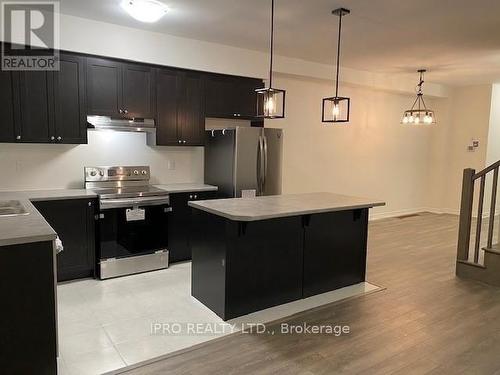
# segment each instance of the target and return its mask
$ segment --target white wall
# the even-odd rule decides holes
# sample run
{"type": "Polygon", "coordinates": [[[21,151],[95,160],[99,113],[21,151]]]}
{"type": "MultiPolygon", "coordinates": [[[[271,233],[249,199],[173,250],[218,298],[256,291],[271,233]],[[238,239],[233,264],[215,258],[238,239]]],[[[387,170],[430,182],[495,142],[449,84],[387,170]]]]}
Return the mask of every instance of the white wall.
{"type": "Polygon", "coordinates": [[[489,125],[488,140],[486,160],[488,165],[500,160],[500,84],[492,84],[491,100],[491,104],[489,125]]]}
{"type": "MultiPolygon", "coordinates": [[[[438,131],[432,142],[432,168],[428,191],[431,192],[429,206],[437,210],[450,213],[459,213],[463,170],[467,168],[473,168],[478,171],[486,167],[489,140],[488,135],[490,124],[490,114],[492,85],[478,85],[457,88],[451,91],[447,110],[438,113],[439,117],[444,112],[446,120],[439,122],[438,131]],[[481,146],[472,153],[466,149],[473,139],[478,139],[481,146]]],[[[490,141],[496,142],[495,138],[490,141]]]]}
{"type": "MultiPolygon", "coordinates": [[[[286,76],[279,76],[275,84],[287,90],[287,111],[285,119],[265,122],[267,127],[282,127],[284,131],[284,155],[283,188],[285,193],[321,191],[328,191],[380,199],[387,201],[387,207],[373,209],[375,216],[393,215],[422,210],[427,206],[427,194],[428,170],[431,164],[429,151],[432,137],[437,131],[436,126],[405,126],[400,124],[401,115],[414,98],[410,96],[352,86],[342,85],[341,94],[351,97],[351,121],[346,125],[326,125],[321,122],[321,98],[332,95],[333,83],[326,81],[298,79],[286,76]]],[[[431,106],[436,101],[428,101],[431,106]]]]}
{"type": "Polygon", "coordinates": [[[84,166],[116,165],[151,165],[152,183],[199,182],[203,182],[203,149],[199,147],[146,147],[145,133],[124,133],[93,131],[89,133],[89,145],[80,145],[0,144],[0,170],[3,176],[0,180],[0,190],[8,190],[64,188],[82,188],[84,179],[83,172],[84,166]]]}

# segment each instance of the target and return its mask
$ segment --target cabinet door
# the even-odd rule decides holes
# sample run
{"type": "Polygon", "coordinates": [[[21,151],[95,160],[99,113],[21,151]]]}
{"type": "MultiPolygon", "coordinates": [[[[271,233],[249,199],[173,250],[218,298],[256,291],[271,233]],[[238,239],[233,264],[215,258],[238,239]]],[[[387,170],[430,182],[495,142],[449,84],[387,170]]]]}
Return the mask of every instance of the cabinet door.
{"type": "Polygon", "coordinates": [[[221,117],[223,118],[232,117],[237,114],[234,111],[234,102],[235,90],[234,81],[231,77],[214,75],[210,75],[206,77],[205,91],[206,99],[206,113],[207,117],[221,117]]]}
{"type": "Polygon", "coordinates": [[[53,72],[37,71],[23,71],[17,73],[18,79],[18,84],[14,86],[15,91],[15,105],[19,110],[19,124],[18,129],[19,133],[16,137],[20,137],[19,141],[23,142],[42,143],[50,142],[53,135],[54,116],[53,99],[54,95],[53,76],[53,72]]]}
{"type": "Polygon", "coordinates": [[[342,211],[310,215],[308,222],[305,226],[303,267],[304,271],[303,280],[303,298],[333,290],[365,281],[367,232],[368,224],[368,209],[358,209],[360,210],[342,211]]]}
{"type": "Polygon", "coordinates": [[[51,226],[57,233],[63,244],[64,250],[57,255],[57,269],[58,281],[94,276],[95,248],[95,229],[94,208],[96,205],[96,201],[85,199],[80,199],[76,200],[58,200],[52,201],[34,202],[35,207],[37,208],[51,226]]]}
{"type": "Polygon", "coordinates": [[[0,70],[0,119],[2,119],[0,125],[0,142],[15,142],[16,138],[16,132],[14,114],[13,76],[12,72],[0,70]]]}
{"type": "Polygon", "coordinates": [[[189,243],[189,239],[191,220],[191,209],[188,205],[188,201],[193,200],[197,200],[212,199],[216,197],[216,192],[191,192],[187,193],[175,193],[170,195],[170,200],[172,211],[169,217],[168,226],[168,239],[169,261],[174,262],[189,260],[191,259],[191,251],[189,243]]]}
{"type": "Polygon", "coordinates": [[[72,55],[61,54],[60,59],[60,71],[54,73],[55,113],[55,141],[59,143],[78,144],[82,144],[87,143],[87,131],[85,105],[84,58],[72,55]]]}
{"type": "Polygon", "coordinates": [[[260,80],[244,78],[238,78],[236,84],[235,106],[234,111],[239,115],[236,117],[250,118],[255,117],[257,113],[257,95],[255,91],[258,88],[262,88],[264,83],[260,80]]]}
{"type": "Polygon", "coordinates": [[[123,68],[123,107],[126,117],[154,118],[154,84],[153,69],[147,66],[128,64],[124,64],[122,70],[123,68]]]}
{"type": "Polygon", "coordinates": [[[183,94],[182,103],[180,111],[181,115],[181,138],[183,142],[183,145],[204,145],[205,127],[204,94],[203,93],[203,82],[200,76],[195,73],[186,73],[183,78],[183,94]]]}
{"type": "Polygon", "coordinates": [[[165,146],[172,145],[178,145],[180,140],[180,132],[178,111],[179,103],[180,76],[178,72],[168,69],[157,69],[156,74],[156,106],[157,110],[156,123],[157,132],[156,137],[156,144],[165,146]]]}
{"type": "Polygon", "coordinates": [[[87,80],[86,84],[87,96],[87,111],[89,115],[121,116],[120,111],[122,108],[121,97],[122,99],[122,74],[121,63],[110,60],[94,58],[87,58],[87,80]]]}

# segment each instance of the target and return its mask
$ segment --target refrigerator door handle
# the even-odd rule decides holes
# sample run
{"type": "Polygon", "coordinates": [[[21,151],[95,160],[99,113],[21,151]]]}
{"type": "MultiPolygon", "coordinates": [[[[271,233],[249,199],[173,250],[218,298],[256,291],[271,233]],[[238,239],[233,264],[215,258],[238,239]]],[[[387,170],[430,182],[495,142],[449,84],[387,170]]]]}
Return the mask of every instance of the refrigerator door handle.
{"type": "Polygon", "coordinates": [[[263,189],[261,190],[265,190],[264,189],[266,182],[268,167],[268,147],[267,138],[264,134],[263,139],[263,146],[264,164],[262,181],[262,185],[263,189]]]}
{"type": "Polygon", "coordinates": [[[262,138],[260,135],[258,139],[257,160],[256,170],[257,178],[257,195],[260,195],[261,190],[262,172],[262,157],[263,159],[262,150],[262,138]]]}

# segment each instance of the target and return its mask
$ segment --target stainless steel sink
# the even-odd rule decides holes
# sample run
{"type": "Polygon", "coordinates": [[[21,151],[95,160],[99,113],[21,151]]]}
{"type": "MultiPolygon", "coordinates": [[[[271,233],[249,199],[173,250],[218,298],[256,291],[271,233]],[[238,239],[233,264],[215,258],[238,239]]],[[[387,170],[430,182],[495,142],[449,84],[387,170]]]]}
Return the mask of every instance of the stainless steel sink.
{"type": "Polygon", "coordinates": [[[0,217],[10,217],[17,216],[28,215],[29,213],[25,208],[22,203],[18,200],[3,200],[5,201],[0,201],[0,217]]]}

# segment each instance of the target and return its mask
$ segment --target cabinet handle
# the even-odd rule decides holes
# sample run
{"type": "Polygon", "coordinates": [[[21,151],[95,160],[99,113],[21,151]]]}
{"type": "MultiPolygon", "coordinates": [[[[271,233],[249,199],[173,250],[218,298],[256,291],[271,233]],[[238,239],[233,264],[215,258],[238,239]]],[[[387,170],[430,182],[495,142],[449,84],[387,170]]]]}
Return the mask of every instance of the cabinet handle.
{"type": "Polygon", "coordinates": [[[189,199],[193,199],[193,196],[191,195],[189,195],[189,199]]]}
{"type": "Polygon", "coordinates": [[[121,109],[119,109],[119,113],[122,114],[123,114],[123,110],[121,109]]]}
{"type": "Polygon", "coordinates": [[[54,135],[53,137],[52,135],[50,138],[51,141],[54,141],[55,139],[54,135]]]}
{"type": "Polygon", "coordinates": [[[21,140],[21,136],[19,134],[17,137],[16,135],[16,140],[21,140]]]}
{"type": "Polygon", "coordinates": [[[181,142],[182,144],[182,140],[178,140],[179,145],[181,142]]]}
{"type": "Polygon", "coordinates": [[[195,199],[197,199],[197,195],[195,193],[194,198],[195,199]]]}
{"type": "Polygon", "coordinates": [[[57,141],[62,141],[62,137],[58,136],[57,139],[57,141]]]}
{"type": "Polygon", "coordinates": [[[128,114],[128,110],[124,109],[126,110],[123,110],[123,113],[128,114]]]}
{"type": "Polygon", "coordinates": [[[186,140],[183,140],[184,145],[186,142],[186,140]]]}
{"type": "Polygon", "coordinates": [[[89,208],[90,207],[92,206],[92,202],[89,201],[88,204],[89,208]]]}

